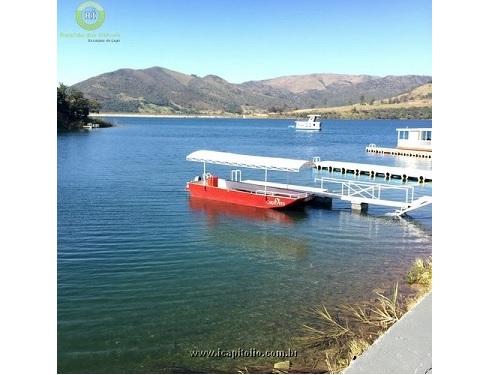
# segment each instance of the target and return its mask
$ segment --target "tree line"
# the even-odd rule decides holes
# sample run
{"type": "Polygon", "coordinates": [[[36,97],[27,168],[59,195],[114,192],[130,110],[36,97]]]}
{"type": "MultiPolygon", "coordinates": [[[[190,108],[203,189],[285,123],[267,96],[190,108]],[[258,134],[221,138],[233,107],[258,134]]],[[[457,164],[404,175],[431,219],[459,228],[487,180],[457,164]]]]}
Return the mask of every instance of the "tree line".
{"type": "Polygon", "coordinates": [[[112,125],[99,119],[88,119],[89,112],[98,113],[100,109],[100,105],[97,101],[85,98],[81,91],[71,88],[61,83],[57,88],[57,130],[72,130],[79,129],[88,122],[99,123],[100,127],[107,127],[112,125]]]}

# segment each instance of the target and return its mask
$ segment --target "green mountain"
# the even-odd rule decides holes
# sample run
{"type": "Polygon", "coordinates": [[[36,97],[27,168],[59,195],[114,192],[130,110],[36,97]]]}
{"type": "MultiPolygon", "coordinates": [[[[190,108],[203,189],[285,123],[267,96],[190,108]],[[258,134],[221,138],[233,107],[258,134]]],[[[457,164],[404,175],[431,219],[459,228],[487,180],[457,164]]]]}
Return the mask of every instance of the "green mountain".
{"type": "Polygon", "coordinates": [[[359,102],[362,95],[367,100],[378,100],[398,95],[431,81],[431,77],[414,75],[380,77],[366,75],[318,74],[279,77],[267,80],[245,82],[240,84],[234,84],[214,75],[199,77],[195,75],[189,75],[159,67],[153,67],[146,69],[123,69],[99,75],[77,83],[73,87],[83,92],[86,97],[100,103],[102,112],[184,113],[261,113],[292,110],[297,109],[339,106],[359,102]]]}

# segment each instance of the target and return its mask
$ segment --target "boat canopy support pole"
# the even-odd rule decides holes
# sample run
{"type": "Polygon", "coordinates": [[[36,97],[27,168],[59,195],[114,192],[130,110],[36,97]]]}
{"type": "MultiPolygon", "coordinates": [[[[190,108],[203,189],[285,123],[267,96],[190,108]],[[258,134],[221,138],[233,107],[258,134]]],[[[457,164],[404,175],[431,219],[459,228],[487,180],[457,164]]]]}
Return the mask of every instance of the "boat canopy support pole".
{"type": "Polygon", "coordinates": [[[265,168],[265,195],[267,195],[267,182],[268,172],[267,168],[265,168]]]}
{"type": "Polygon", "coordinates": [[[206,178],[206,164],[207,163],[203,162],[203,180],[207,179],[206,178]]]}

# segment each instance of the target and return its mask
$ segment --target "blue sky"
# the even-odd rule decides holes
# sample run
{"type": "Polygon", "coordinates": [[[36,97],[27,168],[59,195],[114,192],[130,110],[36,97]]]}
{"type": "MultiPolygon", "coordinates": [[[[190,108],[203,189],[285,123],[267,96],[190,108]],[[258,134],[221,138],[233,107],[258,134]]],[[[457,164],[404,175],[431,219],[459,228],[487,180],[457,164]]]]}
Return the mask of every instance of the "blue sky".
{"type": "Polygon", "coordinates": [[[97,1],[106,10],[106,21],[95,33],[120,33],[120,43],[89,43],[86,39],[62,38],[59,33],[88,33],[75,22],[75,11],[82,1],[58,0],[58,82],[73,84],[92,76],[122,68],[142,68],[160,66],[190,74],[204,75],[215,74],[233,83],[294,74],[325,73],[343,73],[380,75],[423,74],[431,75],[432,29],[431,0],[398,1],[366,0],[266,0],[239,1],[213,0],[202,1],[178,0],[151,1],[103,0],[97,1]]]}

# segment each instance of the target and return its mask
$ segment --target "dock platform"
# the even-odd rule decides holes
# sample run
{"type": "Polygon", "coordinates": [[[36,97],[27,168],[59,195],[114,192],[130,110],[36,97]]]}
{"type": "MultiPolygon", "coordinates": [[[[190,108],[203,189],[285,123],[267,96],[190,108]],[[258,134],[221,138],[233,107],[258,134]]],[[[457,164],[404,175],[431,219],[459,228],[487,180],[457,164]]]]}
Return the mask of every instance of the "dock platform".
{"type": "Polygon", "coordinates": [[[370,145],[366,147],[366,152],[381,154],[385,154],[401,156],[408,156],[422,158],[428,158],[428,159],[432,158],[432,151],[426,151],[414,150],[394,148],[379,147],[375,145],[370,145]]]}
{"type": "Polygon", "coordinates": [[[399,186],[369,182],[362,182],[324,177],[314,179],[316,183],[320,183],[320,187],[304,186],[254,180],[244,180],[241,182],[270,187],[290,189],[313,194],[315,198],[324,199],[329,199],[330,205],[333,198],[350,202],[352,210],[361,211],[366,211],[369,205],[384,206],[394,208],[397,210],[388,214],[399,216],[405,215],[409,212],[423,207],[432,203],[432,197],[428,196],[424,196],[414,199],[414,187],[410,185],[399,186]],[[328,184],[336,186],[336,189],[329,189],[324,186],[328,184]],[[391,195],[387,195],[388,191],[391,195]]]}
{"type": "Polygon", "coordinates": [[[327,193],[329,189],[321,188],[306,186],[287,184],[283,183],[267,182],[255,180],[244,180],[240,182],[258,185],[266,185],[269,187],[288,189],[317,194],[327,193]]]}
{"type": "Polygon", "coordinates": [[[383,177],[387,179],[397,178],[404,181],[411,180],[422,182],[432,181],[432,170],[415,169],[411,168],[393,167],[381,165],[356,163],[337,161],[321,161],[318,156],[313,159],[316,169],[321,170],[327,170],[330,172],[340,172],[344,174],[350,173],[356,175],[367,175],[371,177],[383,177]]]}

